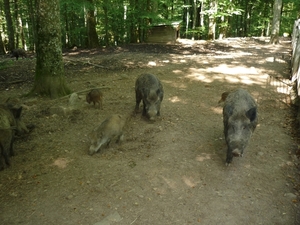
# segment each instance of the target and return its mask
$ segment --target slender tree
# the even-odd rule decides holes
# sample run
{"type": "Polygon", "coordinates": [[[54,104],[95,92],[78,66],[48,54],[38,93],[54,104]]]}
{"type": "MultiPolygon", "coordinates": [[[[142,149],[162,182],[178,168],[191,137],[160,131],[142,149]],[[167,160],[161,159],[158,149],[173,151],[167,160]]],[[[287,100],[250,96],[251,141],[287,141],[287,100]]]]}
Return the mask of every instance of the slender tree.
{"type": "Polygon", "coordinates": [[[274,0],[273,11],[273,18],[272,23],[271,34],[270,43],[273,44],[278,44],[279,42],[279,37],[280,23],[282,7],[282,0],[274,0]]]}
{"type": "MultiPolygon", "coordinates": [[[[2,39],[3,38],[0,38],[0,54],[2,55],[5,54],[6,51],[5,46],[5,45],[2,39]]],[[[0,36],[1,37],[2,37],[2,32],[0,30],[0,36]]]]}
{"type": "Polygon", "coordinates": [[[216,30],[216,20],[215,16],[217,12],[217,8],[218,2],[217,0],[212,0],[210,3],[210,9],[209,18],[209,22],[208,39],[211,40],[215,40],[216,30]]]}
{"type": "Polygon", "coordinates": [[[54,98],[65,95],[70,93],[70,90],[67,88],[64,77],[64,70],[62,57],[61,34],[60,15],[59,4],[59,0],[37,0],[36,4],[37,10],[37,30],[36,53],[36,69],[34,86],[31,95],[36,93],[54,98]]]}

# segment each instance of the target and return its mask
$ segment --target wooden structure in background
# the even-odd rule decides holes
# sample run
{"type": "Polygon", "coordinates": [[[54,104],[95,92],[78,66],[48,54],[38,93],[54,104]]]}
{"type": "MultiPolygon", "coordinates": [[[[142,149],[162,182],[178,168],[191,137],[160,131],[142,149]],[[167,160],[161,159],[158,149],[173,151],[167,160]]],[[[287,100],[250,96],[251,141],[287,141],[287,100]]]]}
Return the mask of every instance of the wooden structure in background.
{"type": "Polygon", "coordinates": [[[174,44],[179,36],[180,36],[179,33],[180,24],[179,23],[175,23],[171,25],[160,25],[154,26],[150,29],[149,30],[148,36],[146,42],[149,43],[157,43],[174,44]]]}

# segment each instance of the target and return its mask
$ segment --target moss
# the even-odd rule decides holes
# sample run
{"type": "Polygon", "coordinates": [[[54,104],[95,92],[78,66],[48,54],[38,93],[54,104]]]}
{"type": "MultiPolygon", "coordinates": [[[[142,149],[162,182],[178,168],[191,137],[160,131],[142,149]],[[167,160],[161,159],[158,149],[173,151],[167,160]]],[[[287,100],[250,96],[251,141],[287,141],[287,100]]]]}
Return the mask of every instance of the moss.
{"type": "Polygon", "coordinates": [[[50,98],[55,98],[70,94],[70,90],[65,83],[61,44],[61,30],[60,23],[59,4],[59,0],[50,0],[48,1],[38,1],[39,11],[38,9],[37,32],[37,37],[36,58],[37,56],[36,66],[35,81],[33,89],[29,93],[28,95],[37,94],[52,97],[50,98]]]}

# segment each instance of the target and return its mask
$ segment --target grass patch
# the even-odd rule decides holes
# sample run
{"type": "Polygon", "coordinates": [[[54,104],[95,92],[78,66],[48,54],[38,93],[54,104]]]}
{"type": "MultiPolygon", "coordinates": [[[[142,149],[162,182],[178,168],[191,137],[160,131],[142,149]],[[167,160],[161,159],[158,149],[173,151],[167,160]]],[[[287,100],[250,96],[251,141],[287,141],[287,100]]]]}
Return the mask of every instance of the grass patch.
{"type": "Polygon", "coordinates": [[[10,67],[13,65],[13,61],[12,60],[8,60],[6,61],[0,61],[0,71],[10,67]]]}

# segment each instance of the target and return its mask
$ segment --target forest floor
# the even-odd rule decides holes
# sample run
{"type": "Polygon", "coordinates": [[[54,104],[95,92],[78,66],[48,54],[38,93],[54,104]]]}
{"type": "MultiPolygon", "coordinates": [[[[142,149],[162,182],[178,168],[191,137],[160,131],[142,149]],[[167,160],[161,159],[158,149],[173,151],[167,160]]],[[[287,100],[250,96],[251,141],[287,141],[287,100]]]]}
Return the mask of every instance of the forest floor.
{"type": "Polygon", "coordinates": [[[2,225],[26,224],[95,225],[117,225],[218,224],[229,225],[252,224],[300,224],[299,195],[299,161],[296,155],[299,141],[294,124],[294,113],[290,97],[289,64],[291,45],[287,38],[278,45],[271,45],[259,38],[234,38],[213,42],[181,40],[174,45],[142,44],[92,50],[78,49],[64,52],[66,80],[68,87],[80,96],[76,108],[59,112],[60,106],[69,109],[68,97],[52,100],[38,96],[33,98],[23,97],[33,86],[35,71],[35,59],[33,55],[25,59],[0,58],[0,98],[2,102],[8,98],[23,106],[23,121],[27,124],[34,124],[35,128],[28,134],[19,137],[15,142],[15,156],[11,158],[11,166],[0,172],[0,219],[2,225]],[[226,147],[223,133],[222,108],[218,103],[222,93],[240,87],[247,89],[258,103],[259,123],[242,158],[234,158],[231,166],[225,167],[226,147]],[[165,95],[161,107],[161,117],[151,123],[140,114],[134,115],[135,99],[134,86],[136,78],[143,73],[153,73],[160,79],[164,87],[165,95]],[[114,144],[91,157],[88,153],[89,145],[88,133],[112,113],[118,113],[129,119],[124,129],[125,138],[121,145],[114,144]],[[85,103],[86,90],[99,86],[104,95],[103,110],[85,103]]]}

